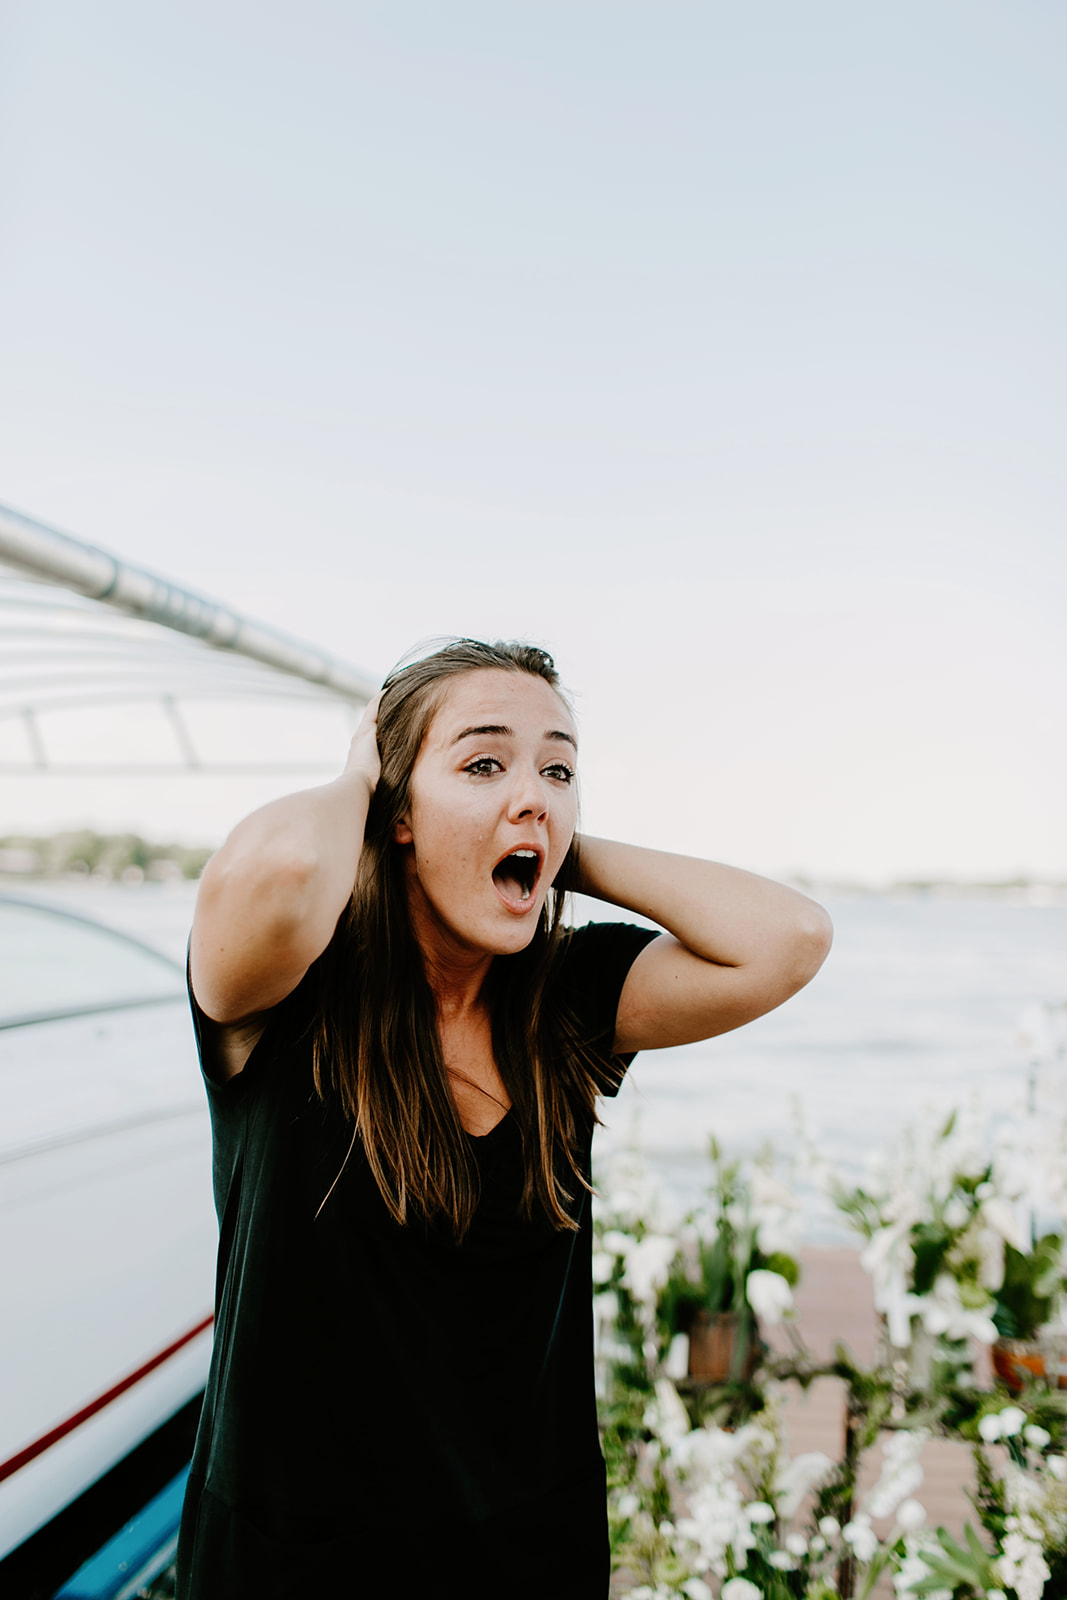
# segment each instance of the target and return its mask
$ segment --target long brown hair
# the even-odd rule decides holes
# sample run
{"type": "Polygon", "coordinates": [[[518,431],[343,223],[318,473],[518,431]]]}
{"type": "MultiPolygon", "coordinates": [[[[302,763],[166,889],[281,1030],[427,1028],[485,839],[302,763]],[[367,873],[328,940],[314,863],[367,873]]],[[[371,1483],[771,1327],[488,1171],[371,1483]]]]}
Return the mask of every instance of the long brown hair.
{"type": "MultiPolygon", "coordinates": [[[[461,1239],[470,1224],[479,1196],[478,1167],[452,1098],[438,1033],[434,1000],[410,919],[401,850],[393,841],[394,826],[408,810],[411,772],[448,681],[469,671],[500,670],[538,675],[563,697],[552,656],[530,644],[460,639],[393,671],[383,687],[377,721],[381,773],[370,807],[354,893],[319,964],[320,1004],[313,1042],[315,1084],[320,1097],[338,1099],[361,1143],[383,1200],[397,1222],[442,1220],[461,1239]]],[[[548,893],[533,939],[520,953],[494,957],[488,982],[493,1053],[524,1143],[525,1175],[522,1210],[529,1217],[540,1208],[557,1228],[573,1228],[571,1179],[588,1189],[575,1157],[580,1121],[596,1121],[597,1070],[590,1052],[554,983],[565,893],[576,872],[576,840],[548,893]]]]}

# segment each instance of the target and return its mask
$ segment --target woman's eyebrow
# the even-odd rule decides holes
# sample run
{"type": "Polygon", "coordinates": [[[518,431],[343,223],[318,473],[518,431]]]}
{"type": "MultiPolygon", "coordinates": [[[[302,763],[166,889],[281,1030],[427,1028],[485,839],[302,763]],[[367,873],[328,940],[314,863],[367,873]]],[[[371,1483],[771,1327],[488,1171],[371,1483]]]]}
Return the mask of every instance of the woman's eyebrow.
{"type": "Polygon", "coordinates": [[[488,736],[513,737],[513,729],[505,725],[477,725],[466,728],[451,739],[451,743],[455,744],[470,736],[488,736]]]}
{"type": "MultiPolygon", "coordinates": [[[[510,726],[486,724],[468,727],[455,735],[451,742],[454,745],[471,736],[514,737],[514,731],[510,726]]],[[[549,740],[562,741],[570,744],[577,751],[576,741],[571,734],[563,730],[547,730],[544,737],[549,740]]]]}

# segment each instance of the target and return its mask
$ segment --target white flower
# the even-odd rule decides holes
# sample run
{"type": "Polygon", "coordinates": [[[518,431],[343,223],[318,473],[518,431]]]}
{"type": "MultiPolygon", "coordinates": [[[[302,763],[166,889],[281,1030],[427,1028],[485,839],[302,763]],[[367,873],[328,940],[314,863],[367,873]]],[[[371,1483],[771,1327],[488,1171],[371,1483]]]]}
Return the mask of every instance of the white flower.
{"type": "Polygon", "coordinates": [[[684,1379],[688,1373],[690,1339],[687,1333],[678,1333],[673,1336],[663,1363],[663,1373],[672,1380],[684,1379]]]}
{"type": "Polygon", "coordinates": [[[678,1521],[679,1532],[696,1547],[694,1564],[701,1573],[709,1571],[719,1578],[726,1578],[731,1559],[734,1571],[743,1570],[756,1540],[752,1525],[743,1507],[741,1489],[733,1470],[740,1457],[753,1451],[760,1431],[749,1424],[732,1435],[713,1426],[693,1430],[672,1444],[671,1459],[686,1483],[688,1515],[678,1521]]]}
{"type": "Polygon", "coordinates": [[[911,1226],[922,1214],[917,1200],[909,1204],[900,1218],[874,1234],[860,1255],[861,1265],[872,1277],[875,1309],[887,1316],[890,1343],[899,1349],[907,1348],[911,1341],[911,1318],[923,1302],[908,1290],[914,1266],[914,1257],[909,1238],[911,1226]]]}
{"type": "Polygon", "coordinates": [[[637,1495],[630,1491],[620,1495],[617,1505],[618,1514],[625,1519],[631,1518],[637,1511],[640,1503],[637,1495]]]}
{"type": "Polygon", "coordinates": [[[672,1454],[682,1470],[694,1471],[702,1475],[718,1475],[729,1468],[746,1446],[745,1428],[732,1434],[713,1426],[693,1430],[672,1445],[672,1454]]]}
{"type": "Polygon", "coordinates": [[[1029,1424],[1023,1430],[1024,1439],[1030,1446],[1038,1450],[1042,1450],[1050,1442],[1051,1434],[1039,1425],[1029,1424]]]}
{"type": "Polygon", "coordinates": [[[653,1302],[659,1289],[666,1283],[671,1262],[677,1250],[677,1243],[672,1237],[648,1233],[644,1238],[632,1245],[627,1254],[623,1282],[637,1300],[645,1304],[653,1302]]]}
{"type": "Polygon", "coordinates": [[[633,1237],[618,1229],[614,1229],[605,1232],[601,1241],[605,1252],[615,1257],[626,1257],[636,1241],[633,1237]]]}
{"type": "Polygon", "coordinates": [[[1067,1482],[1067,1458],[1062,1455],[1052,1455],[1046,1459],[1045,1465],[1053,1478],[1060,1482],[1067,1482]]]}
{"type": "Polygon", "coordinates": [[[920,1301],[919,1312],[926,1330],[935,1336],[944,1335],[951,1339],[974,1338],[983,1343],[993,1344],[998,1336],[998,1331],[990,1316],[981,1311],[965,1308],[961,1303],[958,1283],[949,1273],[943,1273],[936,1279],[932,1293],[920,1301]]]}
{"type": "Polygon", "coordinates": [[[792,1190],[763,1166],[757,1165],[752,1172],[750,1183],[751,1205],[751,1220],[755,1227],[758,1247],[766,1257],[779,1252],[791,1255],[796,1246],[796,1236],[802,1205],[792,1190]]]}
{"type": "Polygon", "coordinates": [[[787,1281],[781,1274],[765,1269],[757,1269],[748,1274],[745,1285],[745,1295],[749,1304],[760,1319],[769,1325],[778,1325],[783,1319],[784,1313],[793,1307],[793,1296],[791,1288],[787,1281]]]}
{"type": "Polygon", "coordinates": [[[748,1580],[740,1577],[736,1577],[729,1580],[724,1584],[720,1593],[720,1600],[764,1600],[763,1591],[748,1580]]]}
{"type": "Polygon", "coordinates": [[[773,1429],[756,1423],[749,1423],[738,1432],[741,1443],[740,1455],[750,1454],[755,1458],[764,1457],[769,1459],[776,1454],[777,1442],[773,1429]]]}
{"type": "Polygon", "coordinates": [[[1038,1544],[1028,1539],[1020,1532],[1013,1531],[1006,1534],[1003,1541],[1003,1552],[996,1564],[998,1574],[1008,1587],[1014,1588],[1019,1600],[1042,1600],[1045,1582],[1051,1574],[1038,1544]]]}
{"type": "Polygon", "coordinates": [[[792,1556],[785,1551],[774,1550],[767,1557],[768,1564],[777,1570],[786,1571],[793,1570],[796,1564],[792,1556]]]}
{"type": "Polygon", "coordinates": [[[914,1532],[926,1521],[926,1511],[919,1501],[913,1498],[907,1498],[897,1507],[896,1518],[897,1525],[905,1532],[914,1532]]]}
{"type": "Polygon", "coordinates": [[[1017,1435],[1026,1422],[1026,1413],[1020,1408],[1016,1406],[1009,1406],[1002,1409],[999,1415],[999,1437],[1008,1438],[1017,1435]]]}
{"type": "Polygon", "coordinates": [[[693,1576],[682,1584],[682,1593],[690,1600],[713,1600],[713,1593],[710,1587],[701,1579],[693,1576]]]}
{"type": "Polygon", "coordinates": [[[593,1297],[594,1318],[599,1322],[611,1326],[616,1322],[619,1312],[619,1304],[618,1297],[614,1291],[605,1291],[593,1297]]]}
{"type": "Polygon", "coordinates": [[[836,1538],[841,1530],[839,1522],[832,1516],[826,1516],[821,1519],[818,1525],[819,1531],[822,1536],[828,1540],[832,1540],[836,1538]]]}
{"type": "Polygon", "coordinates": [[[994,1443],[1001,1437],[1001,1422],[999,1413],[991,1413],[984,1416],[979,1420],[978,1429],[981,1439],[987,1443],[994,1443]]]}
{"type": "Polygon", "coordinates": [[[1007,1243],[1024,1255],[1028,1249],[1028,1243],[1020,1226],[1014,1210],[1008,1201],[996,1194],[985,1199],[982,1204],[982,1216],[991,1228],[1007,1243]]]}
{"type": "Polygon", "coordinates": [[[661,1377],[655,1382],[654,1399],[644,1412],[643,1421],[669,1448],[689,1435],[690,1429],[689,1416],[672,1382],[667,1377],[661,1377]]]}
{"type": "Polygon", "coordinates": [[[863,1564],[871,1560],[878,1548],[879,1541],[871,1525],[870,1515],[860,1511],[843,1529],[843,1538],[851,1547],[858,1560],[863,1564]]]}
{"type": "Polygon", "coordinates": [[[959,1195],[952,1195],[946,1205],[944,1211],[944,1219],[947,1226],[955,1230],[962,1229],[966,1224],[970,1215],[968,1207],[959,1195]]]}
{"type": "Polygon", "coordinates": [[[979,1260],[978,1265],[978,1278],[981,1285],[988,1290],[995,1291],[1003,1285],[1005,1266],[1005,1242],[1001,1235],[987,1227],[979,1230],[977,1239],[979,1260]]]}
{"type": "Polygon", "coordinates": [[[921,1430],[912,1431],[902,1430],[890,1436],[883,1447],[883,1466],[879,1480],[864,1500],[864,1510],[872,1517],[890,1517],[899,1504],[916,1490],[924,1479],[920,1458],[928,1435],[921,1430]]]}
{"type": "Polygon", "coordinates": [[[769,1524],[774,1522],[776,1514],[774,1508],[766,1502],[754,1502],[745,1506],[744,1511],[750,1522],[756,1524],[769,1524]]]}
{"type": "Polygon", "coordinates": [[[790,1532],[785,1539],[785,1547],[790,1554],[799,1558],[805,1556],[808,1552],[808,1542],[804,1535],[798,1532],[790,1532]]]}
{"type": "Polygon", "coordinates": [[[613,1274],[615,1267],[615,1257],[607,1251],[599,1251],[594,1253],[592,1260],[592,1282],[598,1285],[608,1282],[613,1274]]]}
{"type": "MultiPolygon", "coordinates": [[[[912,1550],[905,1556],[893,1578],[893,1585],[898,1595],[905,1596],[911,1595],[915,1587],[930,1576],[930,1569],[922,1557],[921,1551],[912,1550]]],[[[951,1591],[945,1592],[951,1600],[951,1591]]]]}
{"type": "Polygon", "coordinates": [[[791,1459],[778,1475],[775,1485],[775,1499],[779,1515],[785,1523],[791,1520],[806,1495],[826,1480],[835,1466],[830,1457],[820,1452],[805,1452],[791,1459]]]}

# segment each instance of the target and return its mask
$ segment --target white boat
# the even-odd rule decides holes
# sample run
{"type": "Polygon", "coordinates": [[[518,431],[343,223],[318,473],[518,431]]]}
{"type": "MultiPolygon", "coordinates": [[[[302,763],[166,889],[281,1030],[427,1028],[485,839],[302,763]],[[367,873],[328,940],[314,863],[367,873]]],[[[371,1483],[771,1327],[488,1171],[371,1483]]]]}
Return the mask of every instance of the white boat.
{"type": "MultiPolygon", "coordinates": [[[[0,1509],[0,1562],[202,1390],[209,1360],[217,1227],[212,1202],[210,1134],[180,964],[136,940],[41,899],[0,895],[0,1509]]],[[[377,686],[355,667],[0,506],[0,770],[7,780],[61,781],[78,773],[108,774],[120,807],[124,773],[182,778],[270,771],[286,789],[307,763],[297,736],[287,742],[284,718],[271,718],[266,755],[235,756],[236,740],[216,734],[216,756],[204,744],[220,706],[237,705],[237,731],[252,705],[288,709],[298,730],[320,710],[346,729],[377,686]],[[62,744],[60,730],[102,712],[121,730],[126,707],[153,707],[168,736],[151,762],[89,741],[62,744]]]]}
{"type": "Polygon", "coordinates": [[[200,1083],[181,967],[138,941],[57,908],[0,895],[0,1274],[6,1306],[0,1327],[0,1559],[42,1526],[203,1388],[210,1350],[216,1224],[211,1201],[210,1138],[205,1097],[200,1083]]]}

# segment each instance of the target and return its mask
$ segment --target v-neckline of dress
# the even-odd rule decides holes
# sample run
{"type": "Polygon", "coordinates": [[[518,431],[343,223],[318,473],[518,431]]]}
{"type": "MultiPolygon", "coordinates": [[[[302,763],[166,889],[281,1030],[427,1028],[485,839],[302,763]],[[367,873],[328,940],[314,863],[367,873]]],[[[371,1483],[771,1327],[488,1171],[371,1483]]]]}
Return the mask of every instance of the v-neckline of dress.
{"type": "Polygon", "coordinates": [[[493,1126],[483,1134],[476,1134],[465,1128],[464,1131],[469,1139],[480,1142],[491,1138],[511,1116],[513,1108],[509,1106],[493,1126]]]}

